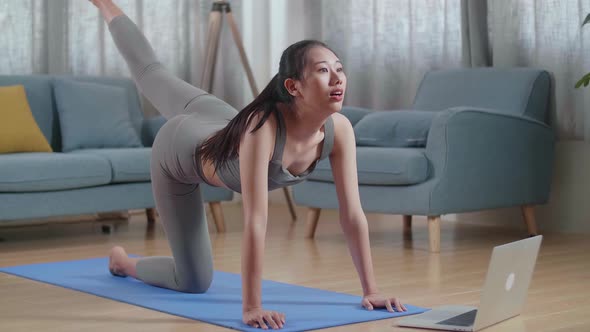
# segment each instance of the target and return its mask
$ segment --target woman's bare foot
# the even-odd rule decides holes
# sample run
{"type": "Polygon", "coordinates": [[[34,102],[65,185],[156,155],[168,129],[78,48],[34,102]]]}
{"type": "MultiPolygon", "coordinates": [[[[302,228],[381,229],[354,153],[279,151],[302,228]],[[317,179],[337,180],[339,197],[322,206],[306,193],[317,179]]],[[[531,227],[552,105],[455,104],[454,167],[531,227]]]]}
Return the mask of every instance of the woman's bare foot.
{"type": "Polygon", "coordinates": [[[92,4],[96,6],[99,10],[107,24],[111,22],[111,20],[117,16],[124,14],[120,8],[110,0],[89,0],[92,4]]]}
{"type": "Polygon", "coordinates": [[[109,261],[109,270],[113,275],[123,277],[130,275],[129,270],[131,260],[123,248],[119,246],[115,246],[110,250],[109,261]]]}

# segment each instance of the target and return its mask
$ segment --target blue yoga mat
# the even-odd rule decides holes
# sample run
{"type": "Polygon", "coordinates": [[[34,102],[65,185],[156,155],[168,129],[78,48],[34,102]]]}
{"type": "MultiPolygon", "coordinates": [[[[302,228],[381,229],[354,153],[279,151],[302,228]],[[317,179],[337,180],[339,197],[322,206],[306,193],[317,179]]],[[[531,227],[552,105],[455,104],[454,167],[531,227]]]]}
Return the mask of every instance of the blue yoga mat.
{"type": "MultiPolygon", "coordinates": [[[[108,257],[90,259],[26,265],[0,268],[2,272],[75,290],[167,313],[243,331],[261,331],[261,329],[252,328],[242,322],[241,278],[239,274],[215,271],[213,283],[205,294],[188,294],[151,286],[132,278],[123,278],[112,276],[108,271],[108,257]]],[[[286,316],[286,323],[281,331],[297,331],[317,329],[421,313],[426,309],[406,304],[408,311],[401,313],[390,313],[385,310],[368,311],[360,306],[361,297],[352,295],[265,280],[262,282],[263,302],[265,309],[283,312],[286,316]]]]}

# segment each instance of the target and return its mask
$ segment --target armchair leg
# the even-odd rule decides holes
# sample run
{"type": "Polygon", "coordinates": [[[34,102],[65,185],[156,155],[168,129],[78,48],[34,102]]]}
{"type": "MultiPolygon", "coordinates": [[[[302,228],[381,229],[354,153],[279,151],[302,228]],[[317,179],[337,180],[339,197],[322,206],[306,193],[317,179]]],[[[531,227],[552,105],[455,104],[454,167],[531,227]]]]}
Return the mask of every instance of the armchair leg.
{"type": "Polygon", "coordinates": [[[406,235],[411,235],[412,233],[412,215],[403,215],[403,234],[406,235]]]}
{"type": "Polygon", "coordinates": [[[307,219],[306,233],[305,237],[310,239],[314,237],[321,210],[320,208],[308,208],[307,219]]]}
{"type": "Polygon", "coordinates": [[[209,205],[215,224],[217,232],[219,233],[223,233],[226,231],[225,227],[224,218],[220,202],[210,202],[209,205]]]}
{"type": "Polygon", "coordinates": [[[292,219],[292,220],[294,223],[297,219],[297,215],[294,206],[291,196],[291,195],[287,187],[283,187],[283,190],[287,203],[292,219]]]}
{"type": "Polygon", "coordinates": [[[430,253],[436,253],[440,252],[440,220],[441,220],[440,216],[428,216],[428,225],[429,235],[430,253]]]}
{"type": "Polygon", "coordinates": [[[528,234],[530,236],[535,236],[538,234],[536,225],[535,216],[534,206],[532,205],[523,205],[521,208],[524,221],[526,225],[528,234]]]}
{"type": "Polygon", "coordinates": [[[155,223],[156,219],[156,215],[157,213],[155,208],[148,208],[147,210],[146,208],[146,213],[148,225],[152,225],[155,223]]]}

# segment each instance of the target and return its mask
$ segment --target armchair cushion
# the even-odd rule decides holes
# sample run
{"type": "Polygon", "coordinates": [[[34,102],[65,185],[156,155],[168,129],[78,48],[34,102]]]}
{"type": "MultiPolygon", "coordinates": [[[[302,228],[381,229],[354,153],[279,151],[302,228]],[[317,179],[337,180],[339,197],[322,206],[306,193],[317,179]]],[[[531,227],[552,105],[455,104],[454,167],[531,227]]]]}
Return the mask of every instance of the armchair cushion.
{"type": "MultiPolygon", "coordinates": [[[[424,181],[428,178],[428,161],[424,153],[424,149],[412,148],[395,148],[373,147],[357,147],[357,163],[358,183],[366,185],[408,185],[420,183],[424,181]]],[[[309,179],[319,181],[333,182],[334,181],[328,157],[318,163],[314,171],[309,175],[309,179]]]]}
{"type": "Polygon", "coordinates": [[[340,112],[342,115],[346,116],[353,126],[354,126],[364,117],[369,114],[373,113],[375,111],[368,109],[359,107],[349,106],[343,106],[340,112]]]}
{"type": "Polygon", "coordinates": [[[429,129],[433,118],[438,114],[436,112],[428,111],[406,110],[397,110],[393,111],[384,111],[374,112],[362,118],[354,127],[355,136],[357,145],[362,146],[395,147],[425,147],[429,129]]]}

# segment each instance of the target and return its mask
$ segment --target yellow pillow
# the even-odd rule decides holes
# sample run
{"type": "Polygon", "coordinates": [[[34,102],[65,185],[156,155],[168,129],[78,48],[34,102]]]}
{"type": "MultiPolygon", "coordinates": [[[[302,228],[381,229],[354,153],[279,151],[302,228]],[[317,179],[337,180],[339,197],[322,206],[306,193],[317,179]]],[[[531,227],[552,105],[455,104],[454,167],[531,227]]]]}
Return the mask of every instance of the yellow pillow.
{"type": "Polygon", "coordinates": [[[31,152],[53,152],[52,148],[43,134],[34,118],[27,100],[25,90],[23,85],[17,85],[15,86],[0,86],[0,153],[31,152]]]}

